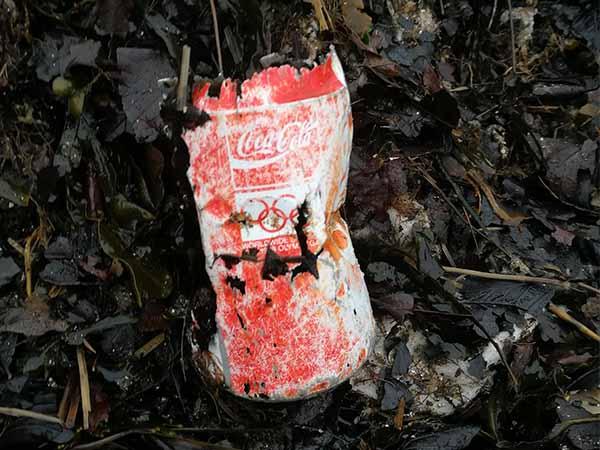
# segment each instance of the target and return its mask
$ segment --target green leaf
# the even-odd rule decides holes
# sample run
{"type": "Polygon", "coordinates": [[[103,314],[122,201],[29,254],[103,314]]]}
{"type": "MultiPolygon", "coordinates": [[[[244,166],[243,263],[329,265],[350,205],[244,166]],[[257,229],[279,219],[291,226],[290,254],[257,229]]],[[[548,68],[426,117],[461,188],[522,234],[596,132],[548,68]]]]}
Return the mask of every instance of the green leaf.
{"type": "Polygon", "coordinates": [[[153,299],[163,299],[170,295],[172,288],[172,279],[169,273],[163,268],[149,260],[149,258],[140,258],[132,254],[130,250],[126,248],[121,240],[109,224],[99,223],[99,239],[101,247],[106,254],[124,264],[131,274],[138,302],[141,306],[142,300],[153,299]]]}
{"type": "Polygon", "coordinates": [[[129,229],[134,229],[138,222],[143,221],[150,221],[154,219],[154,215],[145,209],[127,200],[123,194],[119,194],[112,198],[110,205],[111,207],[111,215],[121,227],[129,229]]]}
{"type": "Polygon", "coordinates": [[[28,189],[23,184],[23,186],[12,183],[0,178],[0,198],[3,198],[17,205],[22,206],[28,206],[30,198],[30,194],[28,189]]]}

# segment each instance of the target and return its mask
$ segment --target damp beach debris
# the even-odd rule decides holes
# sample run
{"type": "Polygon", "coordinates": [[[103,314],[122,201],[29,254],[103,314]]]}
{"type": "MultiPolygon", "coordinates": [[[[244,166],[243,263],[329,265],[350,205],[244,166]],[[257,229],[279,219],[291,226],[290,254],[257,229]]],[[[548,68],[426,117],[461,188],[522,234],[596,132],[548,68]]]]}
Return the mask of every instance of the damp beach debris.
{"type": "MultiPolygon", "coordinates": [[[[599,374],[600,306],[600,37],[598,3],[592,0],[554,2],[534,1],[261,0],[67,1],[26,2],[0,1],[0,420],[0,448],[58,447],[69,449],[123,448],[304,449],[449,449],[520,448],[590,450],[600,448],[599,374]],[[278,403],[241,399],[220,387],[208,352],[217,327],[218,301],[205,267],[226,268],[225,283],[236,297],[246,297],[253,287],[236,271],[258,264],[260,280],[322,279],[325,275],[302,221],[309,216],[301,204],[287,205],[289,230],[303,249],[287,256],[276,246],[204,253],[194,191],[187,178],[191,159],[183,135],[211,124],[210,113],[195,107],[195,92],[217,99],[220,93],[241,94],[224,79],[246,80],[287,69],[292,81],[323,63],[332,45],[343,68],[352,109],[353,133],[344,206],[339,209],[365,280],[375,319],[373,346],[360,370],[339,386],[301,401],[278,403]]],[[[232,227],[252,226],[256,217],[237,210],[223,218],[232,227]]],[[[283,352],[303,335],[300,329],[285,343],[271,342],[270,352],[283,352]]],[[[256,324],[243,313],[231,317],[239,330],[256,324]]],[[[276,297],[261,298],[262,311],[272,310],[276,297]]],[[[244,394],[259,393],[261,386],[240,384],[244,394]]],[[[267,227],[280,227],[279,204],[267,227]]],[[[324,355],[324,348],[315,348],[307,363],[324,355]]],[[[303,86],[291,91],[302,99],[303,86]]]]}

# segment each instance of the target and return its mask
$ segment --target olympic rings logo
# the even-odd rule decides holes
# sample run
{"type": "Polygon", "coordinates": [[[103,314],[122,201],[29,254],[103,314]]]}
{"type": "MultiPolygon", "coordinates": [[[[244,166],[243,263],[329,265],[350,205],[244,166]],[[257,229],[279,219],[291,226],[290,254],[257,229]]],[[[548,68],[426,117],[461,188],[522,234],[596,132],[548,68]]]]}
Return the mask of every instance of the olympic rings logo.
{"type": "Polygon", "coordinates": [[[284,229],[288,223],[293,224],[298,215],[296,200],[294,196],[290,194],[285,194],[275,199],[263,198],[259,198],[249,201],[245,209],[253,217],[253,221],[263,230],[268,233],[276,233],[284,229]]]}

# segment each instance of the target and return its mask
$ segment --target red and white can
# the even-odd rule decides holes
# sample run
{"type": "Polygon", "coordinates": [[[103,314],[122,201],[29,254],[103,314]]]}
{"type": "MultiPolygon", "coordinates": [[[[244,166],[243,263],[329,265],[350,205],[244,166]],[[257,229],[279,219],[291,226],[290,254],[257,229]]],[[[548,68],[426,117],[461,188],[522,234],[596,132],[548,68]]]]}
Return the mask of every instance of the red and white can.
{"type": "Polygon", "coordinates": [[[374,323],[367,289],[351,243],[348,228],[340,214],[345,197],[353,128],[349,97],[342,67],[333,50],[324,63],[310,70],[297,70],[289,66],[266,69],[243,83],[238,97],[236,83],[227,79],[222,85],[219,97],[209,97],[207,85],[195,91],[193,105],[209,115],[210,121],[183,135],[190,152],[189,179],[192,185],[197,207],[207,270],[217,297],[216,332],[206,353],[200,359],[213,377],[235,394],[247,398],[277,401],[303,398],[333,387],[348,378],[367,358],[373,341],[374,323]]]}

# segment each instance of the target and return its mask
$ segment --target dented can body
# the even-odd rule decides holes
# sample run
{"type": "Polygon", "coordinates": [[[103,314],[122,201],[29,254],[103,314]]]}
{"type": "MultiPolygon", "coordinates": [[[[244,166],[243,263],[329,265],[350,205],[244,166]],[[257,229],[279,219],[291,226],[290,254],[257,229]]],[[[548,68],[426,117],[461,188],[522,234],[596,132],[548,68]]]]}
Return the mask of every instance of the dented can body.
{"type": "Polygon", "coordinates": [[[298,71],[288,66],[268,69],[243,82],[240,97],[235,84],[227,79],[222,85],[219,97],[209,97],[207,85],[194,93],[194,106],[210,115],[209,121],[184,135],[190,154],[189,176],[197,206],[206,265],[217,299],[217,331],[203,357],[197,357],[214,378],[235,394],[243,397],[277,401],[303,398],[332,387],[348,378],[368,357],[374,334],[374,324],[367,290],[352,245],[347,226],[339,213],[345,198],[352,134],[352,120],[349,97],[340,63],[333,51],[324,63],[311,70],[298,71]]]}

